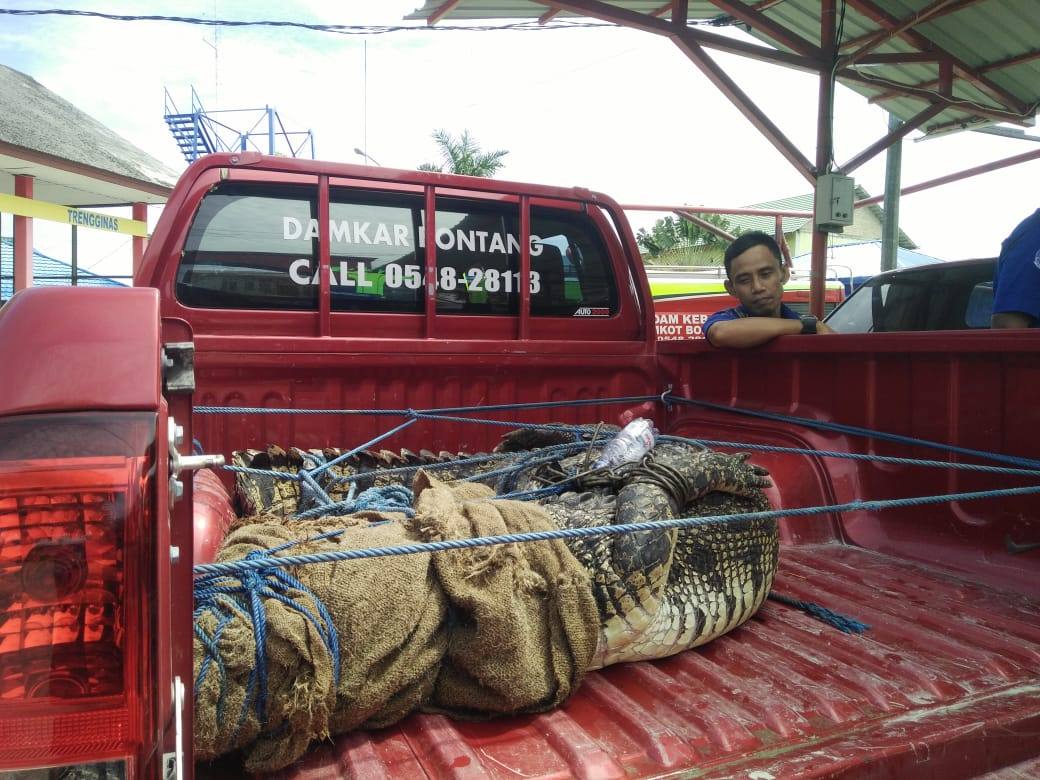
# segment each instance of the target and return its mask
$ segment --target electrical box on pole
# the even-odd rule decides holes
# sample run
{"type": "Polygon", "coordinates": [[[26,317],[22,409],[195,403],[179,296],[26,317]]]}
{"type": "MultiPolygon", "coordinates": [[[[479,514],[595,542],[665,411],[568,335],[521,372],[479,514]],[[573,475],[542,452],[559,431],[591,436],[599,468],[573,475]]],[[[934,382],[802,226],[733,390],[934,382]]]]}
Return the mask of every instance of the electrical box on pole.
{"type": "Polygon", "coordinates": [[[818,231],[831,233],[841,233],[844,226],[852,225],[854,218],[854,181],[852,177],[829,173],[817,176],[817,187],[815,201],[815,225],[818,231]]]}

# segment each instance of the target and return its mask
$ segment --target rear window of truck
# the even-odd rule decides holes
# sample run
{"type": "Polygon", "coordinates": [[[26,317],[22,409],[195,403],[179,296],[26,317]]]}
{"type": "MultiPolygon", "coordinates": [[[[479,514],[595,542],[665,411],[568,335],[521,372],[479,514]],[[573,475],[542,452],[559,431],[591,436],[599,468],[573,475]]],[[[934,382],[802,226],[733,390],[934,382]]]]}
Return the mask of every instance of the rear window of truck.
{"type": "MultiPolygon", "coordinates": [[[[220,186],[204,198],[188,235],[177,276],[177,298],[186,305],[199,308],[317,310],[319,292],[317,190],[304,187],[275,188],[233,184],[220,186]]],[[[424,309],[422,277],[425,253],[425,217],[421,195],[361,191],[330,188],[331,310],[420,314],[424,309]]],[[[447,314],[517,316],[520,297],[520,215],[517,203],[438,197],[435,230],[437,246],[437,312],[447,314]]],[[[535,316],[610,316],[618,311],[617,293],[609,256],[594,222],[583,212],[535,206],[531,207],[531,313],[535,316]]]]}

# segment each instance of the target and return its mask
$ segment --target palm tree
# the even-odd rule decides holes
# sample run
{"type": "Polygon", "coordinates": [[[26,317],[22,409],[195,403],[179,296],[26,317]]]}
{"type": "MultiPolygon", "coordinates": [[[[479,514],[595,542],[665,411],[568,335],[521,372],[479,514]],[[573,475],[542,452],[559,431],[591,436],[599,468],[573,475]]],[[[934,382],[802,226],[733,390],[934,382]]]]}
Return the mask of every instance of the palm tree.
{"type": "Polygon", "coordinates": [[[440,149],[443,162],[439,165],[431,163],[424,163],[418,166],[418,170],[486,177],[492,177],[504,164],[501,159],[508,154],[508,150],[483,151],[476,140],[465,129],[457,139],[444,129],[437,129],[432,135],[440,149]]]}

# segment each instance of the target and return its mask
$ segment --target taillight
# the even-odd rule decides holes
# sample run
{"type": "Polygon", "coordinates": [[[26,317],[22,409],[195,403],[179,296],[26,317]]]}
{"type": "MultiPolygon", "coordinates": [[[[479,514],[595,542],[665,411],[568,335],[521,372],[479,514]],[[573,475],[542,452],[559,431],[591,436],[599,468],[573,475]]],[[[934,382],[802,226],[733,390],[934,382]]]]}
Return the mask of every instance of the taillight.
{"type": "Polygon", "coordinates": [[[110,776],[132,775],[151,724],[155,685],[150,648],[154,631],[154,534],[148,482],[154,478],[156,415],[147,413],[47,415],[0,420],[0,770],[77,765],[104,767],[110,776]]]}

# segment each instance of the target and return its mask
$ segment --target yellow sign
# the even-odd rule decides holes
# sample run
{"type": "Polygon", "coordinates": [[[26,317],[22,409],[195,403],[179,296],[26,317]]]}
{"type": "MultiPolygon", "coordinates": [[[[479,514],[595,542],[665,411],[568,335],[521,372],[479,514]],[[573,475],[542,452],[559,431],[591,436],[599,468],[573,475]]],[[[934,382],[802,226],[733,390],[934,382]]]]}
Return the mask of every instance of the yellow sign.
{"type": "Polygon", "coordinates": [[[12,195],[0,194],[0,212],[9,213],[20,216],[37,218],[105,231],[147,237],[147,225],[144,221],[122,218],[85,210],[12,195]]]}

